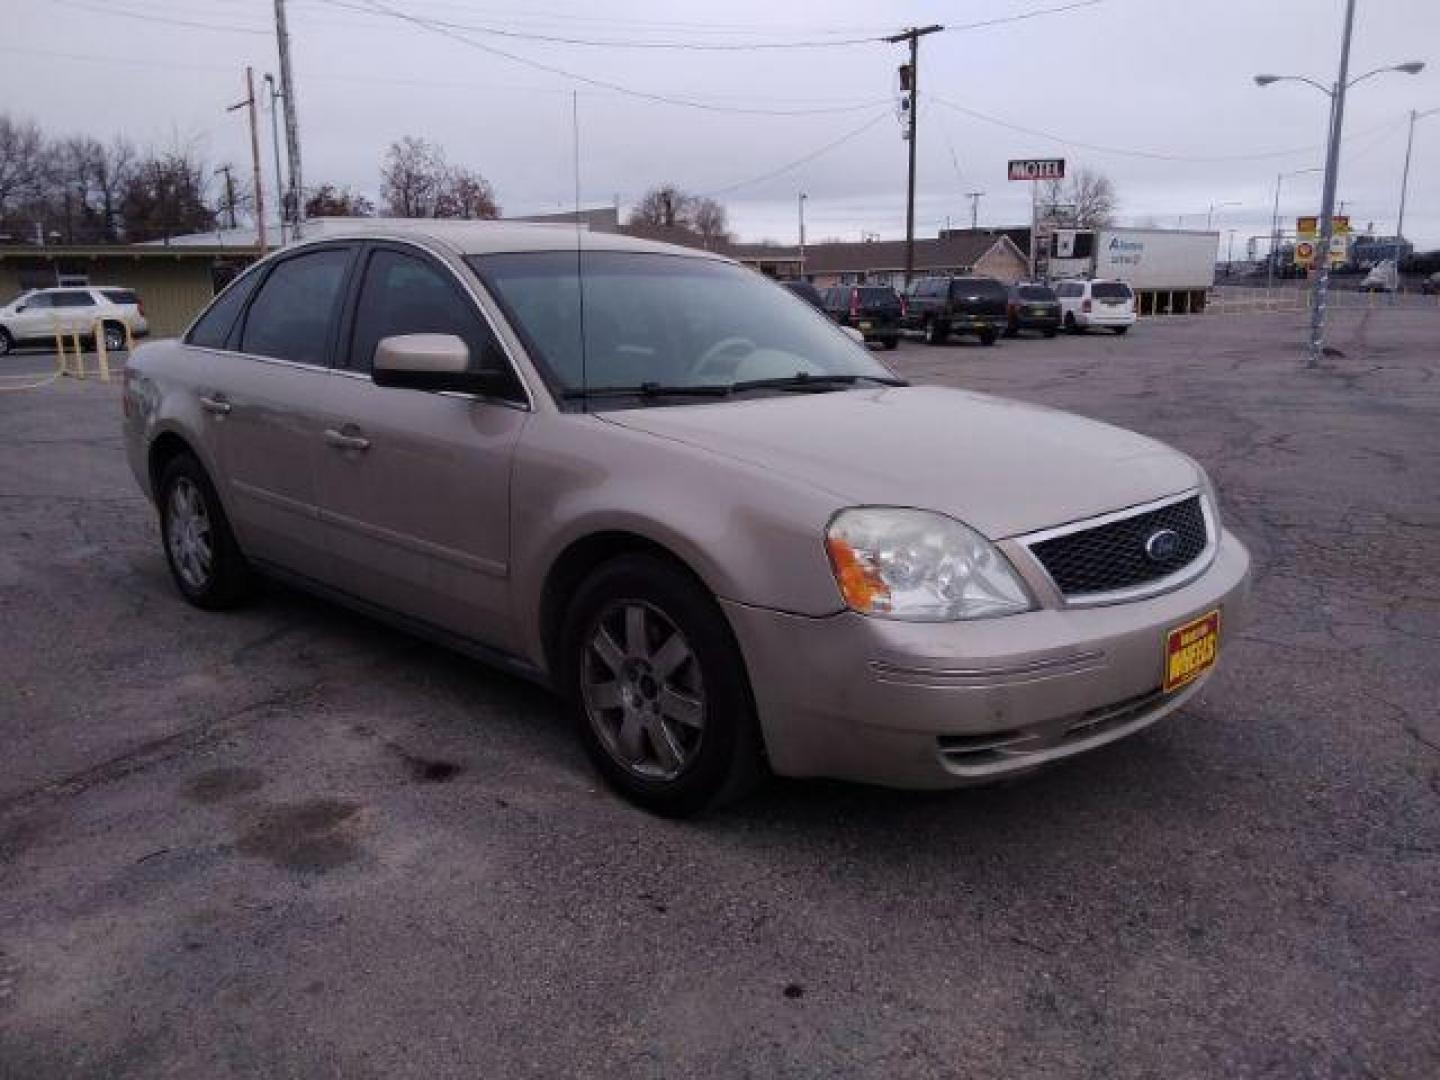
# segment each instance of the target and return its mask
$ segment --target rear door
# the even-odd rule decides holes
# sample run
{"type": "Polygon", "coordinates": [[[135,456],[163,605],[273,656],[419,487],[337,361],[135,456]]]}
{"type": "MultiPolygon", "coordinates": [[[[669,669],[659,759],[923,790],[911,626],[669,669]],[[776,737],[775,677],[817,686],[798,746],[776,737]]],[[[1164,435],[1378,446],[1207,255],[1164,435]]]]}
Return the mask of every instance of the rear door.
{"type": "Polygon", "coordinates": [[[321,515],[338,587],[424,622],[503,649],[514,645],[508,590],[511,467],[514,449],[530,413],[519,383],[512,399],[484,399],[468,394],[377,387],[370,378],[376,344],[387,336],[418,333],[454,334],[466,342],[475,369],[509,369],[509,360],[481,311],[452,268],[415,246],[385,242],[369,247],[352,303],[340,368],[331,380],[318,473],[321,515]]]}
{"type": "Polygon", "coordinates": [[[62,289],[53,291],[49,294],[53,310],[53,314],[63,332],[67,334],[88,334],[92,329],[98,313],[98,308],[88,290],[80,289],[62,289]]]}
{"type": "Polygon", "coordinates": [[[318,515],[315,479],[316,458],[324,451],[323,405],[330,380],[328,370],[345,289],[357,246],[332,244],[305,248],[273,264],[246,306],[226,341],[236,345],[220,351],[221,362],[204,368],[200,404],[208,413],[220,466],[222,497],[248,555],[316,580],[328,580],[330,567],[318,515]]]}

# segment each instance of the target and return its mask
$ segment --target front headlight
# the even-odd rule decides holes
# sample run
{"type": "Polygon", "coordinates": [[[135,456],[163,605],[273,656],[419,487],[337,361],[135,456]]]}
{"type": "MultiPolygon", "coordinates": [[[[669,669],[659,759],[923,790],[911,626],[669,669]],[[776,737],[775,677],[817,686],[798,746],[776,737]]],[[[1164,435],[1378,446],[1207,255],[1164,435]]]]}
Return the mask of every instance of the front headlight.
{"type": "Polygon", "coordinates": [[[826,544],[835,578],[848,607],[860,613],[879,617],[918,621],[946,621],[997,616],[1029,610],[1033,606],[1026,589],[1009,563],[990,541],[958,521],[938,513],[904,508],[855,508],[838,513],[827,529],[826,544]]]}

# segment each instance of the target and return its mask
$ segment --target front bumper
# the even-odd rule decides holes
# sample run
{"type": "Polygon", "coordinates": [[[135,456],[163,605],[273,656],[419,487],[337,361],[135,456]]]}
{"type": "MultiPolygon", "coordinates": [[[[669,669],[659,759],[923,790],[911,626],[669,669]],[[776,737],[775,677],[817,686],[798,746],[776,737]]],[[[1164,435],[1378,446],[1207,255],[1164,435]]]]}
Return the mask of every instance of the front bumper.
{"type": "Polygon", "coordinates": [[[957,787],[1016,774],[1097,747],[1144,728],[1180,706],[1202,686],[1210,674],[1169,695],[1160,694],[1166,631],[1215,608],[1221,609],[1221,662],[1241,621],[1249,587],[1250,560],[1236,537],[1224,532],[1212,563],[1203,574],[1172,592],[1127,603],[1087,608],[1045,608],[1015,616],[966,622],[920,623],[875,619],[848,612],[816,619],[726,602],[724,606],[745,655],[772,769],[785,776],[823,776],[909,788],[957,787]]]}

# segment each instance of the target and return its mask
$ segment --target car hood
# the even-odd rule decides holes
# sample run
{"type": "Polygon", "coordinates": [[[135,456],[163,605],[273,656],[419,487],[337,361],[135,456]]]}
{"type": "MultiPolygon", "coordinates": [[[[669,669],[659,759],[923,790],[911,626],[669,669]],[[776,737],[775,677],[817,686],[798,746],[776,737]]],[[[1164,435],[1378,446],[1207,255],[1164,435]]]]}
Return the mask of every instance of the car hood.
{"type": "Polygon", "coordinates": [[[964,391],[932,387],[902,387],[773,397],[693,405],[617,410],[601,414],[611,422],[781,473],[838,495],[845,504],[910,506],[945,512],[995,540],[1070,522],[1189,490],[1200,482],[1199,470],[1188,457],[1152,439],[1102,423],[1039,406],[964,391]]]}

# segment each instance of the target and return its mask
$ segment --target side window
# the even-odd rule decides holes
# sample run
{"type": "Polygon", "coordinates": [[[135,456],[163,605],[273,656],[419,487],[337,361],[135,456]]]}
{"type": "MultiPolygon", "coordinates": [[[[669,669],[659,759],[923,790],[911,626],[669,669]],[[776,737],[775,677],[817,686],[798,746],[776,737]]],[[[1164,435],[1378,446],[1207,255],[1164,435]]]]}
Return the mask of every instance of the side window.
{"type": "Polygon", "coordinates": [[[369,260],[358,301],[348,365],[353,370],[369,373],[379,340],[394,335],[429,333],[451,334],[461,338],[469,348],[473,371],[508,371],[508,361],[471,299],[443,272],[424,259],[384,248],[376,250],[369,260]]]}
{"type": "Polygon", "coordinates": [[[50,310],[53,306],[52,299],[52,295],[48,293],[37,293],[25,299],[24,303],[26,310],[36,311],[41,310],[50,310]]]}
{"type": "Polygon", "coordinates": [[[241,347],[243,352],[299,363],[321,365],[326,364],[329,335],[351,252],[345,248],[329,248],[292,257],[278,264],[271,272],[252,303],[245,319],[241,347]]]}
{"type": "Polygon", "coordinates": [[[51,293],[52,305],[56,308],[73,308],[94,306],[94,302],[91,296],[87,291],[75,290],[64,290],[51,293]]]}
{"type": "Polygon", "coordinates": [[[234,281],[215,298],[190,331],[187,342],[193,345],[217,349],[225,348],[237,318],[262,275],[259,271],[246,275],[234,281]]]}

